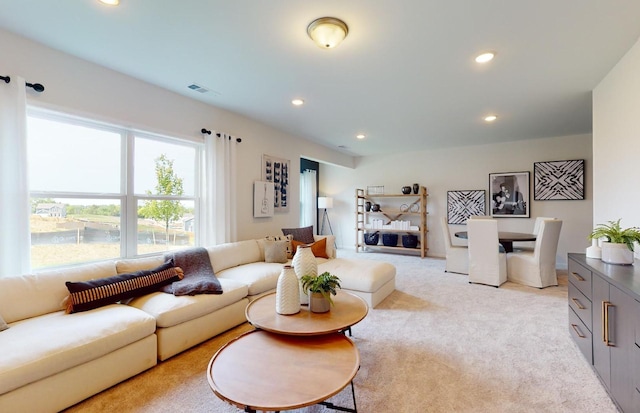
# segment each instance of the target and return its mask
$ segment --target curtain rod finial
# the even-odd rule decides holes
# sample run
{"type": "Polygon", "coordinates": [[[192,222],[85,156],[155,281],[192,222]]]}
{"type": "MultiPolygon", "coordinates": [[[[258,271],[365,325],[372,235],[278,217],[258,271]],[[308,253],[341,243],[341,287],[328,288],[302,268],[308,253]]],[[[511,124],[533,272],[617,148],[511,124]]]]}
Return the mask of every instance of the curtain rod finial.
{"type": "Polygon", "coordinates": [[[201,131],[202,134],[206,134],[211,135],[212,132],[211,131],[204,128],[202,128],[201,131]]]}

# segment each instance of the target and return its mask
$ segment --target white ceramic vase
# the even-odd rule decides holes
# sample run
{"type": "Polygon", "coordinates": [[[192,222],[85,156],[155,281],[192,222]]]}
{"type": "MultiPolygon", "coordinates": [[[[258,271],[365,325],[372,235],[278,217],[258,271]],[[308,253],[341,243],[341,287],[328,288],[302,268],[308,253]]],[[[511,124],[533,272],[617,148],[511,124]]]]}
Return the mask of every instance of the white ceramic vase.
{"type": "Polygon", "coordinates": [[[598,240],[593,238],[592,242],[592,246],[591,246],[586,249],[586,257],[588,258],[601,259],[602,257],[602,250],[600,246],[598,244],[598,240]]]}
{"type": "Polygon", "coordinates": [[[626,244],[620,243],[602,242],[602,261],[610,264],[629,265],[634,263],[634,256],[632,251],[628,248],[626,244]]]}
{"type": "MultiPolygon", "coordinates": [[[[317,276],[317,261],[309,245],[302,245],[297,247],[296,252],[293,258],[292,262],[298,281],[303,275],[317,276]]],[[[302,285],[299,281],[299,286],[300,304],[305,305],[309,304],[309,296],[302,290],[302,285]]]]}
{"type": "Polygon", "coordinates": [[[289,265],[285,265],[282,270],[277,282],[276,293],[276,313],[284,315],[290,315],[298,313],[300,310],[299,281],[296,275],[293,267],[289,265]]]}

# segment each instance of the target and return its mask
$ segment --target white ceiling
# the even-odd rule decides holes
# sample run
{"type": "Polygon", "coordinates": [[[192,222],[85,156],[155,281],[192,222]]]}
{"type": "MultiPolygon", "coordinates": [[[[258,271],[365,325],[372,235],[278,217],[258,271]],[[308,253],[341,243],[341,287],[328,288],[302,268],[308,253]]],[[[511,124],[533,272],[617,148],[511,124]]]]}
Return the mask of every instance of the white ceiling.
{"type": "Polygon", "coordinates": [[[253,118],[287,132],[356,155],[365,155],[586,133],[591,132],[591,91],[640,37],[640,0],[230,0],[122,0],[119,7],[102,6],[97,0],[0,0],[0,28],[181,94],[253,118]],[[337,49],[324,50],[314,45],[305,32],[308,24],[317,17],[334,16],[346,21],[351,32],[337,49]],[[476,54],[487,49],[498,52],[494,61],[482,67],[473,61],[476,54]],[[204,95],[187,88],[192,82],[212,90],[204,95]],[[491,125],[481,119],[491,112],[500,117],[491,125]],[[306,101],[303,107],[293,107],[290,101],[298,96],[306,101]],[[368,138],[358,141],[354,135],[364,133],[368,138]]]}

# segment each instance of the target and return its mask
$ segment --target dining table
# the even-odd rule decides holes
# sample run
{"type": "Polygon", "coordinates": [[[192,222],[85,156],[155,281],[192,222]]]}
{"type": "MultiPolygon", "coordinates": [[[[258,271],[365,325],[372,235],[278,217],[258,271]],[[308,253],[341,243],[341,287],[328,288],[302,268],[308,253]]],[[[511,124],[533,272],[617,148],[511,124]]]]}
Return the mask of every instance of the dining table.
{"type": "MultiPolygon", "coordinates": [[[[528,233],[513,232],[503,231],[499,231],[498,236],[499,242],[507,253],[513,252],[513,242],[536,241],[536,234],[528,233]]],[[[464,239],[468,239],[468,231],[460,231],[453,234],[458,238],[464,239]]]]}

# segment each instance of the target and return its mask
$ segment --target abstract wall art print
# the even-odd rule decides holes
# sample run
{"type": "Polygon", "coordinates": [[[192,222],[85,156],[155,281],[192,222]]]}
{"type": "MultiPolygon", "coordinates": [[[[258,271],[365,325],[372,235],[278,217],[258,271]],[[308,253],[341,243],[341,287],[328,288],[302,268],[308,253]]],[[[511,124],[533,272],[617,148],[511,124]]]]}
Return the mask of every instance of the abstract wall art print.
{"type": "Polygon", "coordinates": [[[470,216],[481,215],[485,215],[485,190],[455,190],[453,191],[447,191],[447,216],[449,224],[465,224],[467,220],[470,216]]]}
{"type": "Polygon", "coordinates": [[[584,185],[585,175],[584,159],[580,160],[570,160],[543,162],[534,162],[534,200],[585,200],[585,189],[584,185]]]}

